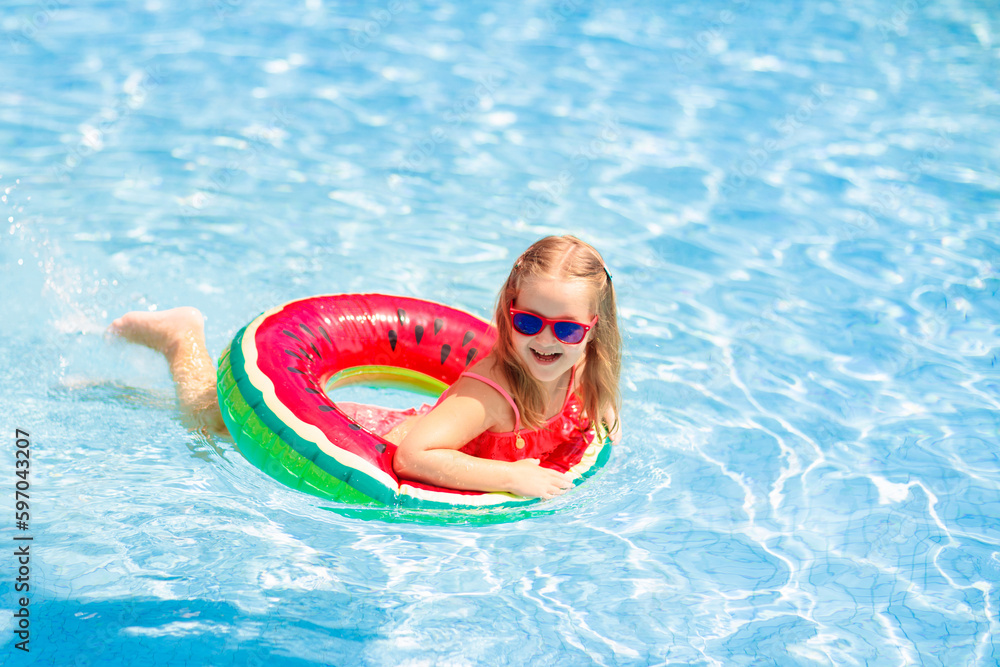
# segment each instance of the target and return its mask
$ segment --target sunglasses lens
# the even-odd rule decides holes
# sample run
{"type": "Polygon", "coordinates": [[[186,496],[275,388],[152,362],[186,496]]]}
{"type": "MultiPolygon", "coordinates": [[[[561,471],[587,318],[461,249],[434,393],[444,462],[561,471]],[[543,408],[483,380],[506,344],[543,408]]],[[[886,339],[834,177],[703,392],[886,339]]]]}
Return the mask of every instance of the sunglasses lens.
{"type": "Polygon", "coordinates": [[[512,321],[514,328],[521,334],[530,336],[538,333],[542,329],[543,323],[541,319],[532,315],[524,313],[514,313],[512,321]]]}
{"type": "Polygon", "coordinates": [[[576,344],[582,341],[585,334],[584,327],[577,323],[565,321],[555,322],[552,328],[557,339],[566,344],[576,344]]]}

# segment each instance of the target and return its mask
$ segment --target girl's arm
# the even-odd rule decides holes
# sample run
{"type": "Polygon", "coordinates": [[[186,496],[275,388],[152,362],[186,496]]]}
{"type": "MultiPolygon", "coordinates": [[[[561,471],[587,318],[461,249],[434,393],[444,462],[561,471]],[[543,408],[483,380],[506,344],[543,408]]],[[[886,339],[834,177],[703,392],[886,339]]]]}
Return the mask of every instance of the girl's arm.
{"type": "Polygon", "coordinates": [[[471,456],[457,450],[486,430],[494,427],[510,409],[504,398],[482,383],[474,380],[460,380],[451,389],[452,394],[416,423],[398,446],[393,463],[396,474],[423,482],[456,489],[492,492],[507,492],[522,496],[548,498],[562,494],[572,486],[571,476],[540,466],[537,458],[513,462],[499,461],[471,456]]]}

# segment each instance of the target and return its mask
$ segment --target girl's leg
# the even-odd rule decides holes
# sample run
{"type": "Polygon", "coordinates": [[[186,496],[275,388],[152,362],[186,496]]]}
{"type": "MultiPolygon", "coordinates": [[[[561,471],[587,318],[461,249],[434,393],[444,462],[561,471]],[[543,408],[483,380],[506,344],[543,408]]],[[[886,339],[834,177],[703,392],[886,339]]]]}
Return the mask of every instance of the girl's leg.
{"type": "Polygon", "coordinates": [[[131,342],[141,344],[163,353],[169,364],[184,420],[193,430],[224,435],[228,434],[218,406],[216,391],[216,375],[215,366],[207,351],[204,333],[204,316],[194,307],[181,307],[161,312],[149,312],[133,311],[114,321],[108,329],[109,333],[120,336],[131,342]]]}

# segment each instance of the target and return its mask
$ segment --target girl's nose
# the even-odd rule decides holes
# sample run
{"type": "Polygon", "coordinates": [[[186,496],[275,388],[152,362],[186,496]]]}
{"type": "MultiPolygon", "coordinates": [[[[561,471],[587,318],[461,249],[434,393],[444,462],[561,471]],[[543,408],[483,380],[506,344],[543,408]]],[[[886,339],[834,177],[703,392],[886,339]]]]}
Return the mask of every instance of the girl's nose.
{"type": "Polygon", "coordinates": [[[547,345],[551,345],[558,342],[554,335],[551,325],[547,325],[536,335],[536,339],[541,343],[547,345]]]}

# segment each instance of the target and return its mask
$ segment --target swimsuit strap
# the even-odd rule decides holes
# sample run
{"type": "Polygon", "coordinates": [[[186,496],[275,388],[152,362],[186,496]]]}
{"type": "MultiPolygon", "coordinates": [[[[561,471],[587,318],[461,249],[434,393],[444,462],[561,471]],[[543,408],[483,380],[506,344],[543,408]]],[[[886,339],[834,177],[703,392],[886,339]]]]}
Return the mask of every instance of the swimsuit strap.
{"type": "Polygon", "coordinates": [[[514,431],[517,434],[520,430],[520,418],[519,411],[516,404],[510,394],[497,383],[490,379],[478,374],[470,372],[465,372],[460,375],[478,380],[488,385],[498,391],[510,404],[514,412],[516,421],[514,431]]]}

